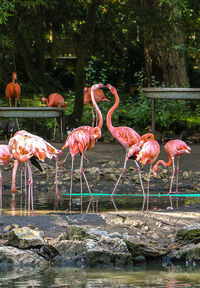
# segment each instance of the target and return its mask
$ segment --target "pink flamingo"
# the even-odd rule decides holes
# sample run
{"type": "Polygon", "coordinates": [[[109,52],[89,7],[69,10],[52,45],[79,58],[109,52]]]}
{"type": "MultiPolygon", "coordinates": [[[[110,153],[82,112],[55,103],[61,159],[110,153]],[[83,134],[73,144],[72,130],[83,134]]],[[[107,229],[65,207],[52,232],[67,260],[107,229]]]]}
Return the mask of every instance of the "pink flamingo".
{"type": "Polygon", "coordinates": [[[139,149],[137,144],[133,145],[129,150],[128,154],[128,158],[130,158],[133,156],[136,161],[141,163],[143,167],[143,165],[150,164],[149,172],[148,176],[147,187],[147,211],[149,208],[149,192],[150,180],[152,165],[156,160],[159,155],[160,151],[160,147],[159,143],[155,140],[153,138],[154,138],[153,134],[146,134],[141,137],[142,140],[139,149]],[[151,140],[147,140],[146,135],[152,135],[152,138],[151,140]]]}
{"type": "Polygon", "coordinates": [[[20,85],[16,82],[17,80],[17,75],[14,71],[12,74],[12,82],[10,82],[6,85],[5,92],[6,99],[7,97],[9,100],[9,105],[11,108],[11,99],[14,99],[15,101],[15,106],[17,106],[17,101],[21,93],[21,89],[20,85]]]}
{"type": "MultiPolygon", "coordinates": [[[[137,143],[139,144],[141,142],[141,138],[139,134],[133,129],[129,127],[125,126],[121,126],[115,127],[112,125],[111,118],[114,111],[115,111],[119,104],[119,97],[116,88],[112,86],[109,84],[105,85],[115,97],[116,100],[115,103],[108,112],[106,122],[107,122],[107,126],[113,137],[118,140],[120,144],[121,144],[125,147],[126,151],[124,165],[120,175],[116,183],[111,195],[111,198],[116,211],[118,211],[116,206],[113,200],[113,197],[119,182],[123,174],[125,173],[126,169],[127,158],[128,152],[131,146],[137,143]]],[[[140,171],[140,167],[136,160],[135,159],[135,163],[137,167],[139,175],[141,185],[143,194],[144,196],[144,200],[142,210],[144,209],[145,201],[145,194],[142,180],[140,171]]]]}
{"type": "Polygon", "coordinates": [[[2,183],[3,185],[2,176],[2,167],[3,167],[10,163],[14,162],[14,161],[13,157],[9,150],[9,146],[7,145],[0,145],[0,212],[2,209],[2,183]]]}
{"type": "MultiPolygon", "coordinates": [[[[153,169],[154,173],[154,177],[156,177],[157,169],[158,171],[158,166],[159,164],[163,164],[166,167],[173,165],[172,175],[169,192],[168,194],[169,194],[173,193],[172,190],[173,180],[175,173],[175,167],[174,158],[177,157],[177,162],[176,185],[176,191],[175,193],[178,193],[178,182],[179,162],[179,156],[186,153],[190,153],[191,148],[183,141],[181,140],[171,140],[167,142],[164,147],[166,154],[168,155],[169,161],[167,162],[160,160],[154,165],[153,169]]],[[[168,208],[173,209],[172,200],[170,196],[170,203],[171,207],[168,208]]]]}
{"type": "Polygon", "coordinates": [[[57,155],[62,153],[62,151],[55,148],[49,143],[40,137],[32,134],[24,130],[20,130],[15,133],[13,137],[9,141],[9,150],[14,158],[14,163],[12,179],[12,186],[11,191],[14,197],[15,189],[15,181],[18,165],[18,163],[27,163],[28,168],[29,180],[29,186],[28,209],[30,214],[30,198],[32,202],[32,214],[33,212],[33,180],[31,168],[29,160],[34,156],[40,160],[44,162],[46,157],[50,159],[55,156],[56,162],[56,195],[58,196],[59,190],[58,192],[57,179],[57,167],[58,157],[57,155]]]}
{"type": "MultiPolygon", "coordinates": [[[[80,152],[81,156],[80,167],[80,178],[81,198],[81,214],[82,212],[82,175],[83,175],[91,198],[92,200],[92,195],[86,176],[83,168],[83,164],[84,152],[93,148],[95,144],[96,139],[99,139],[101,136],[101,129],[103,125],[103,118],[100,110],[97,104],[96,103],[94,96],[94,91],[100,88],[104,87],[104,85],[102,84],[96,84],[91,87],[91,96],[92,102],[98,114],[99,120],[98,126],[94,127],[88,126],[82,126],[77,128],[70,133],[62,149],[69,147],[70,153],[72,158],[71,175],[70,195],[69,206],[70,214],[71,212],[71,204],[72,190],[74,162],[74,157],[80,152]]],[[[67,155],[63,162],[63,166],[67,158],[68,154],[67,155]]],[[[89,204],[86,212],[87,213],[89,209],[89,204]]]]}
{"type": "MultiPolygon", "coordinates": [[[[45,103],[46,103],[47,108],[48,107],[52,107],[54,106],[59,108],[64,107],[66,110],[66,105],[65,105],[63,96],[57,93],[53,93],[49,95],[48,99],[44,97],[43,97],[41,101],[45,103]]],[[[63,140],[63,136],[62,123],[62,117],[60,120],[61,137],[62,141],[63,140]]],[[[55,141],[56,129],[57,119],[55,117],[54,132],[54,138],[53,138],[55,141]]]]}
{"type": "MultiPolygon", "coordinates": [[[[93,119],[92,122],[92,127],[94,127],[94,123],[95,117],[94,112],[94,108],[91,97],[91,87],[84,87],[84,96],[83,94],[84,99],[83,104],[86,105],[90,103],[91,105],[93,119]]],[[[101,89],[98,89],[94,91],[94,95],[95,101],[97,104],[101,102],[110,102],[106,97],[104,93],[101,89]]],[[[98,114],[96,110],[96,127],[98,123],[98,114]]]]}

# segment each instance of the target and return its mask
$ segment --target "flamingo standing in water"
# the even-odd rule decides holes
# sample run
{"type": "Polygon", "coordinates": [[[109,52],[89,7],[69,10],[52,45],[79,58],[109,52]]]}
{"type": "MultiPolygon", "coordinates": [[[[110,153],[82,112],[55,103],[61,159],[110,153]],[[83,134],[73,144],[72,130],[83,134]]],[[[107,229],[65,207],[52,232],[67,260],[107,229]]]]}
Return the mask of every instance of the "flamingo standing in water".
{"type": "MultiPolygon", "coordinates": [[[[95,116],[94,113],[94,108],[91,97],[91,87],[84,87],[84,96],[83,94],[84,99],[83,104],[86,105],[90,103],[91,105],[93,119],[92,122],[92,127],[94,127],[95,116]]],[[[94,95],[95,101],[97,104],[101,102],[109,102],[111,101],[107,99],[104,93],[101,89],[98,89],[94,91],[94,95]]],[[[96,127],[98,124],[98,114],[96,110],[96,127]]]]}
{"type": "Polygon", "coordinates": [[[9,146],[7,145],[0,145],[0,212],[2,209],[2,183],[3,185],[2,178],[2,167],[3,167],[10,163],[14,162],[14,159],[12,155],[9,150],[9,146]]]}
{"type": "MultiPolygon", "coordinates": [[[[100,88],[102,88],[105,86],[102,84],[96,84],[91,87],[91,96],[92,102],[98,114],[99,120],[98,126],[94,127],[88,126],[81,126],[72,131],[67,138],[67,139],[62,149],[69,147],[70,152],[72,160],[71,173],[70,197],[69,204],[69,209],[71,214],[71,204],[72,190],[74,162],[74,157],[79,153],[81,154],[80,167],[80,178],[81,200],[81,213],[82,211],[82,175],[83,175],[91,198],[92,200],[92,195],[86,176],[83,168],[83,164],[84,152],[93,148],[97,138],[98,140],[101,136],[101,129],[103,125],[103,118],[100,110],[95,100],[94,93],[94,91],[100,88]]],[[[68,154],[67,155],[63,162],[63,166],[67,158],[68,154]]],[[[89,209],[89,204],[86,212],[87,213],[89,209]]]]}
{"type": "MultiPolygon", "coordinates": [[[[46,103],[47,108],[48,107],[53,107],[53,106],[61,108],[62,107],[64,107],[66,110],[66,105],[65,105],[63,96],[57,93],[53,93],[49,95],[48,99],[44,97],[43,97],[41,101],[45,103],[46,103]]],[[[62,141],[63,140],[63,136],[62,123],[62,117],[60,120],[61,137],[62,141]]],[[[57,121],[55,117],[54,130],[54,137],[53,139],[55,140],[56,131],[56,127],[57,121]]]]}
{"type": "Polygon", "coordinates": [[[59,191],[57,185],[57,167],[58,157],[57,155],[62,153],[62,151],[55,148],[49,143],[40,137],[32,134],[24,130],[21,130],[16,132],[14,136],[9,140],[9,150],[14,158],[14,163],[12,179],[12,186],[11,191],[14,196],[15,190],[15,181],[18,165],[18,163],[27,163],[28,168],[29,180],[29,185],[28,210],[30,215],[30,198],[32,202],[32,214],[34,210],[33,205],[33,181],[31,167],[29,161],[34,157],[44,162],[46,157],[50,159],[55,156],[56,162],[56,195],[58,196],[59,191]]]}
{"type": "MultiPolygon", "coordinates": [[[[111,84],[106,84],[108,85],[106,86],[115,97],[116,101],[115,103],[108,112],[106,122],[107,122],[107,126],[113,137],[118,140],[120,144],[121,144],[125,147],[126,151],[124,165],[120,175],[116,183],[111,195],[111,198],[116,211],[118,211],[116,206],[113,200],[113,197],[119,182],[123,174],[125,173],[126,169],[127,157],[129,149],[131,146],[137,143],[139,144],[141,140],[141,138],[139,134],[133,129],[129,127],[125,126],[121,126],[115,127],[112,125],[111,118],[114,111],[115,111],[119,104],[119,97],[116,88],[110,85],[111,84]]],[[[135,159],[135,163],[137,167],[140,179],[142,190],[144,196],[144,200],[142,210],[144,209],[145,201],[145,194],[142,180],[140,171],[140,167],[136,160],[135,159]]]]}
{"type": "MultiPolygon", "coordinates": [[[[183,141],[181,140],[171,140],[167,142],[164,147],[166,154],[168,155],[169,161],[167,162],[160,160],[154,165],[153,169],[154,173],[154,177],[156,177],[157,169],[158,171],[158,166],[159,164],[163,164],[166,168],[167,167],[172,165],[173,169],[172,170],[172,175],[169,192],[169,195],[174,192],[172,192],[173,179],[175,174],[175,167],[174,158],[177,157],[177,162],[176,185],[176,189],[175,193],[178,193],[178,182],[179,162],[179,156],[183,154],[190,153],[191,148],[183,141]]],[[[170,196],[170,209],[173,209],[172,200],[170,196]]]]}
{"type": "Polygon", "coordinates": [[[9,105],[11,108],[11,99],[14,99],[15,101],[15,108],[17,105],[17,101],[21,93],[21,88],[19,84],[17,82],[17,75],[14,71],[12,74],[12,82],[10,82],[6,85],[5,92],[6,99],[7,97],[9,100],[9,105]]]}
{"type": "Polygon", "coordinates": [[[148,176],[147,187],[147,211],[149,208],[149,190],[150,180],[152,165],[156,160],[159,155],[160,151],[160,146],[158,142],[154,139],[154,135],[149,133],[150,134],[146,134],[141,137],[141,143],[138,147],[138,144],[133,145],[130,149],[129,148],[127,159],[128,157],[128,159],[132,157],[142,164],[142,166],[146,164],[150,164],[149,172],[148,176]],[[148,135],[148,139],[151,138],[151,140],[147,140],[146,135],[148,135]],[[139,146],[139,150],[138,148],[139,146]]]}

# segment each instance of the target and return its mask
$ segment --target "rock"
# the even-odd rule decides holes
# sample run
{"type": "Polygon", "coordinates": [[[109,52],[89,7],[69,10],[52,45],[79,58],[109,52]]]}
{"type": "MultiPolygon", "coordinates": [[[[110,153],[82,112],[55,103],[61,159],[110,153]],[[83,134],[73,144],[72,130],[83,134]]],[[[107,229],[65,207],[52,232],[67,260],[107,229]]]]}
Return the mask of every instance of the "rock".
{"type": "Polygon", "coordinates": [[[130,253],[131,253],[132,257],[134,258],[141,255],[145,257],[146,258],[151,257],[149,258],[154,258],[161,257],[167,254],[167,250],[160,249],[155,247],[150,247],[146,245],[142,244],[136,242],[134,238],[129,237],[129,238],[130,239],[126,240],[126,244],[130,253]]]}
{"type": "MultiPolygon", "coordinates": [[[[192,240],[196,238],[200,238],[200,224],[194,224],[196,225],[192,225],[186,226],[182,228],[177,231],[175,237],[176,241],[185,241],[192,240]]],[[[200,242],[200,239],[199,240],[200,242]]]]}
{"type": "Polygon", "coordinates": [[[47,263],[47,261],[36,253],[32,251],[27,250],[23,250],[16,248],[8,246],[3,246],[5,247],[0,247],[0,265],[4,265],[2,266],[9,265],[32,266],[40,267],[43,268],[47,263]]]}
{"type": "Polygon", "coordinates": [[[11,231],[8,236],[8,245],[24,249],[32,247],[36,247],[41,246],[45,244],[43,232],[38,230],[33,230],[28,227],[24,227],[20,228],[16,228],[11,231]]]}
{"type": "Polygon", "coordinates": [[[87,266],[91,267],[100,266],[117,267],[121,267],[132,264],[132,258],[130,253],[127,248],[126,244],[122,239],[116,238],[112,238],[105,236],[107,237],[101,237],[100,241],[95,241],[91,239],[90,240],[86,242],[87,258],[86,257],[87,265],[87,266]]]}
{"type": "Polygon", "coordinates": [[[186,257],[186,261],[190,262],[197,261],[199,262],[200,260],[200,243],[190,248],[187,252],[186,257]]]}
{"type": "Polygon", "coordinates": [[[135,263],[141,263],[146,262],[146,258],[144,256],[140,255],[141,256],[134,257],[133,260],[135,263]]]}
{"type": "Polygon", "coordinates": [[[184,171],[183,174],[183,178],[185,179],[189,179],[190,177],[189,173],[186,171],[184,171]]]}
{"type": "Polygon", "coordinates": [[[90,238],[94,238],[94,236],[90,235],[88,231],[85,229],[79,226],[69,226],[67,229],[67,231],[64,237],[65,237],[65,240],[77,240],[79,241],[90,238]]]}
{"type": "Polygon", "coordinates": [[[56,256],[53,260],[54,265],[65,265],[69,266],[69,265],[77,267],[82,267],[82,268],[86,266],[86,250],[85,243],[84,241],[80,241],[74,240],[75,241],[69,240],[60,240],[56,239],[51,242],[51,243],[61,256],[56,256]]]}

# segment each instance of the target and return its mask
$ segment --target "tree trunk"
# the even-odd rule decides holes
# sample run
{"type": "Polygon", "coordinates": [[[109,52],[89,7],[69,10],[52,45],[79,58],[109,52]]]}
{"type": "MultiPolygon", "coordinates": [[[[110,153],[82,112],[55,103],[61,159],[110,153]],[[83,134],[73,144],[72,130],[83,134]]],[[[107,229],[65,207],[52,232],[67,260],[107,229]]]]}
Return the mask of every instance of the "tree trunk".
{"type": "Polygon", "coordinates": [[[45,60],[46,48],[46,44],[44,34],[45,36],[44,27],[44,21],[43,16],[44,18],[43,11],[43,7],[40,5],[36,7],[37,11],[37,16],[38,22],[37,20],[38,26],[37,25],[38,31],[38,49],[39,67],[39,76],[41,80],[44,80],[45,70],[45,60]]]}
{"type": "Polygon", "coordinates": [[[181,25],[176,22],[169,22],[169,7],[164,6],[160,6],[160,1],[158,0],[149,1],[141,0],[141,4],[145,5],[146,11],[154,11],[151,13],[155,14],[155,18],[145,18],[146,21],[143,27],[144,51],[145,59],[145,86],[152,86],[152,76],[155,76],[156,80],[161,84],[163,82],[166,87],[189,87],[189,80],[187,72],[187,68],[185,56],[183,50],[181,50],[184,45],[184,40],[181,25]],[[173,47],[177,47],[176,49],[173,47]]]}
{"type": "Polygon", "coordinates": [[[68,126],[71,128],[76,127],[79,125],[82,118],[83,110],[83,89],[85,81],[85,73],[84,69],[86,64],[87,49],[90,43],[90,42],[94,35],[96,20],[96,14],[98,7],[100,4],[100,0],[93,0],[91,5],[89,9],[88,18],[87,16],[86,22],[83,26],[81,30],[81,35],[78,42],[77,47],[77,61],[75,79],[75,90],[76,94],[74,108],[73,112],[68,118],[68,126]]]}

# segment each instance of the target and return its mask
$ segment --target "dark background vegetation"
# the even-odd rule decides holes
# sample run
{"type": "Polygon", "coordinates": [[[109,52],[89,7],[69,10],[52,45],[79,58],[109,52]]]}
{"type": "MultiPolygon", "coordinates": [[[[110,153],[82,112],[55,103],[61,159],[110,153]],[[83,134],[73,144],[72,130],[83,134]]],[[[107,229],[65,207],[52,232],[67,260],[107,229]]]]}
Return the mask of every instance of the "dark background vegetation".
{"type": "MultiPolygon", "coordinates": [[[[140,133],[149,131],[151,123],[151,101],[143,96],[141,88],[154,86],[161,87],[200,87],[200,71],[199,67],[200,49],[200,0],[70,0],[2,0],[0,10],[0,106],[7,106],[8,102],[4,94],[6,84],[11,81],[12,72],[17,72],[19,82],[22,88],[19,105],[24,106],[39,106],[42,96],[47,96],[53,92],[61,93],[64,97],[68,108],[66,112],[67,124],[70,129],[82,124],[91,125],[91,108],[83,106],[83,86],[101,82],[105,84],[109,83],[117,88],[120,98],[120,104],[113,116],[113,124],[130,126],[140,133]],[[139,89],[134,93],[130,88],[135,86],[139,89]]],[[[199,101],[158,100],[156,114],[156,131],[164,137],[186,137],[200,132],[200,105],[199,101]]],[[[54,120],[41,119],[32,121],[25,119],[20,119],[20,127],[24,128],[49,137],[53,126],[54,120]]],[[[115,101],[107,91],[106,93],[111,102],[100,104],[104,119],[108,110],[115,101]]],[[[104,140],[112,139],[104,124],[104,140]]]]}

